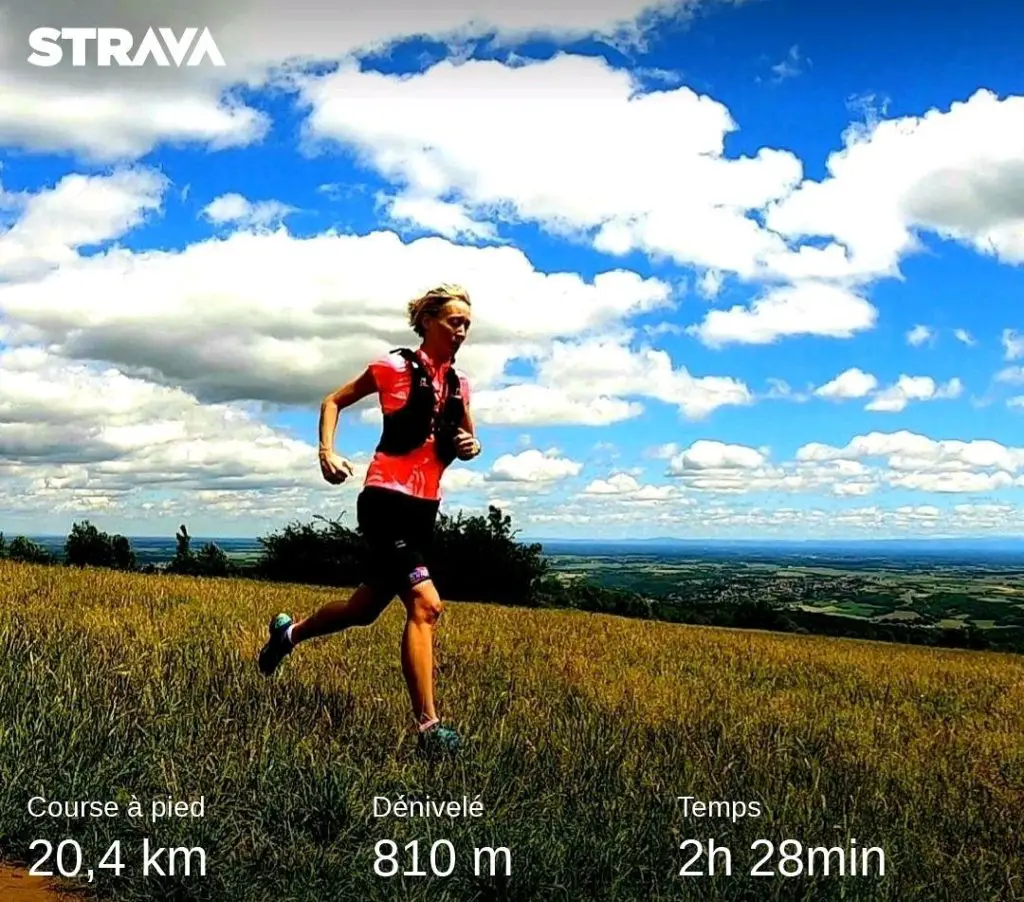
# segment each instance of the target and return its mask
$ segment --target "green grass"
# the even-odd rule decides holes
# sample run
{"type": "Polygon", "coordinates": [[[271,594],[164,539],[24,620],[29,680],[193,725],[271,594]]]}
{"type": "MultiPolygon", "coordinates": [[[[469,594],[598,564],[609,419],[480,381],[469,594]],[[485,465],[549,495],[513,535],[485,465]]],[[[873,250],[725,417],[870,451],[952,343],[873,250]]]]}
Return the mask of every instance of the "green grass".
{"type": "Polygon", "coordinates": [[[306,587],[0,564],[0,854],[10,862],[29,862],[31,840],[77,838],[93,864],[114,839],[123,839],[123,861],[136,864],[143,835],[163,845],[202,846],[208,855],[206,877],[104,879],[90,890],[114,900],[251,900],[518,899],[559,900],[778,899],[984,900],[1016,898],[1023,846],[1018,825],[1024,774],[1024,661],[1015,656],[676,625],[587,614],[452,603],[442,617],[436,642],[440,705],[470,740],[465,753],[452,762],[426,763],[415,754],[398,658],[402,613],[396,603],[375,625],[303,646],[269,682],[253,666],[268,617],[280,609],[302,614],[337,594],[306,587]],[[760,837],[819,845],[878,845],[887,853],[885,878],[752,878],[746,873],[761,854],[749,846],[760,837]],[[205,798],[206,817],[150,823],[120,819],[68,822],[28,817],[26,802],[35,793],[53,799],[205,798]],[[459,853],[452,877],[385,879],[373,874],[374,843],[421,839],[421,864],[429,867],[429,843],[446,837],[459,853]],[[372,817],[373,796],[398,793],[437,799],[481,796],[486,815],[478,820],[397,821],[372,817]],[[689,856],[678,845],[689,836],[732,847],[734,874],[696,879],[676,876],[689,856]],[[683,819],[676,795],[762,803],[764,816],[740,821],[683,819]],[[504,845],[512,850],[512,878],[475,878],[470,872],[473,846],[504,845]]]}

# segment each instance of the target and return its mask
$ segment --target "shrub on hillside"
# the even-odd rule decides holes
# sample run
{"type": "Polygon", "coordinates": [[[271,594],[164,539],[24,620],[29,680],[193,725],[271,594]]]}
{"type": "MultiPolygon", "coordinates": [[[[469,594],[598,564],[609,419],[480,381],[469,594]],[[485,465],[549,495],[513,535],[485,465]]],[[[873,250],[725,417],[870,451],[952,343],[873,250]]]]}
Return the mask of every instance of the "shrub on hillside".
{"type": "Polygon", "coordinates": [[[318,528],[313,524],[289,523],[283,531],[258,539],[263,549],[253,571],[257,577],[269,580],[335,586],[356,586],[362,580],[366,545],[358,531],[343,526],[340,519],[330,520],[317,514],[313,519],[325,522],[326,528],[318,528]]]}
{"type": "Polygon", "coordinates": [[[57,557],[43,547],[22,536],[15,537],[8,545],[2,533],[0,533],[0,558],[6,558],[13,561],[32,563],[51,564],[60,563],[57,557]]]}
{"type": "Polygon", "coordinates": [[[122,535],[111,536],[99,530],[87,520],[80,523],[75,523],[65,543],[65,561],[68,565],[82,567],[88,566],[103,567],[121,570],[137,570],[137,561],[128,539],[122,535]]]}
{"type": "Polygon", "coordinates": [[[176,535],[177,545],[175,558],[167,565],[166,572],[183,575],[202,576],[220,576],[225,577],[237,575],[238,569],[229,559],[222,549],[214,543],[206,543],[198,553],[193,553],[190,546],[191,538],[188,534],[185,525],[181,525],[180,530],[176,535]]]}
{"type": "MultiPolygon", "coordinates": [[[[541,555],[541,545],[526,545],[518,542],[509,516],[492,506],[487,516],[439,515],[432,550],[428,561],[434,582],[443,599],[529,604],[535,581],[546,573],[547,566],[541,555]]],[[[356,586],[364,579],[367,545],[359,530],[346,527],[341,522],[317,515],[314,519],[325,523],[327,527],[291,522],[282,532],[258,538],[263,550],[254,570],[257,577],[273,580],[334,586],[356,586]]]]}
{"type": "Polygon", "coordinates": [[[511,517],[491,504],[487,516],[441,515],[438,520],[430,562],[431,573],[440,595],[446,599],[502,602],[516,604],[530,603],[535,581],[547,574],[548,566],[542,555],[542,546],[538,544],[524,544],[516,541],[517,531],[513,530],[511,517]]]}

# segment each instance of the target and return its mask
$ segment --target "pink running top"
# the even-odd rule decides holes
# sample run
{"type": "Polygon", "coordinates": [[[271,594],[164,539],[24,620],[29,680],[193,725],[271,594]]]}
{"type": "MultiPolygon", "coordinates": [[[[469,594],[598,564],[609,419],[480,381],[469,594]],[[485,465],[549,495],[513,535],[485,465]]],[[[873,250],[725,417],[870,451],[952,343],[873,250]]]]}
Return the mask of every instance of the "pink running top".
{"type": "MultiPolygon", "coordinates": [[[[435,439],[431,434],[423,445],[405,455],[395,456],[375,452],[367,471],[363,486],[385,488],[428,500],[440,500],[440,483],[445,467],[434,451],[435,439]]],[[[370,363],[369,368],[376,384],[382,413],[390,413],[403,407],[409,396],[411,381],[409,364],[397,353],[391,353],[370,363]]],[[[418,349],[416,352],[432,379],[437,403],[435,411],[440,411],[449,362],[438,365],[418,349]]],[[[470,390],[468,380],[462,372],[455,369],[460,379],[464,402],[468,411],[470,402],[470,390]]]]}

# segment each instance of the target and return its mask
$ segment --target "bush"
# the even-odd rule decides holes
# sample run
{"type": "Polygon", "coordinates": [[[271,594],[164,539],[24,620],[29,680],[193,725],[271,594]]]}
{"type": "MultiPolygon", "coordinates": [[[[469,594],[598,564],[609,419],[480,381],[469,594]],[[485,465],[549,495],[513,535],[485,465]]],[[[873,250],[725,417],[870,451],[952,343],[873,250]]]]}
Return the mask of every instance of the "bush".
{"type": "Polygon", "coordinates": [[[55,564],[59,562],[57,557],[41,546],[22,536],[16,538],[8,545],[0,532],[0,555],[14,561],[30,563],[55,564]]]}
{"type": "Polygon", "coordinates": [[[87,520],[80,523],[75,523],[65,543],[65,561],[68,565],[83,567],[88,566],[103,567],[121,570],[135,570],[137,566],[136,558],[127,538],[121,535],[109,536],[106,532],[101,532],[87,520]]]}
{"type": "Polygon", "coordinates": [[[429,566],[433,579],[441,597],[453,600],[489,601],[518,604],[531,603],[535,582],[547,574],[548,566],[542,555],[542,546],[538,544],[525,545],[517,542],[510,517],[491,504],[487,516],[439,515],[429,566]]]}
{"type": "Polygon", "coordinates": [[[282,532],[258,538],[263,550],[254,570],[256,577],[269,580],[335,586],[357,586],[362,579],[366,545],[359,532],[343,526],[340,519],[331,521],[317,514],[313,519],[325,522],[327,527],[319,530],[312,524],[289,523],[282,532]]]}
{"type": "Polygon", "coordinates": [[[214,543],[206,543],[197,554],[193,554],[190,547],[191,538],[188,534],[185,525],[181,525],[180,530],[176,535],[177,545],[175,557],[167,567],[166,572],[184,575],[203,576],[209,577],[220,576],[224,577],[238,575],[239,569],[229,559],[222,549],[214,543]]]}

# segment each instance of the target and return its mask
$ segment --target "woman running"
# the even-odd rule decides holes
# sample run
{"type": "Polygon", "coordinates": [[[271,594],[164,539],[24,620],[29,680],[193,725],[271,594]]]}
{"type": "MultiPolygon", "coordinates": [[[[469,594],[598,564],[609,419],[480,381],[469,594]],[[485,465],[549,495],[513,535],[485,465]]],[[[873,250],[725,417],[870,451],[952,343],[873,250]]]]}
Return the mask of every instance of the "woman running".
{"type": "Polygon", "coordinates": [[[293,622],[289,614],[277,614],[270,623],[270,636],[259,657],[260,671],[269,676],[299,642],[375,621],[397,593],[408,614],[401,643],[401,661],[422,748],[454,751],[461,742],[455,730],[441,724],[435,708],[433,685],[433,631],[443,607],[426,564],[440,501],[440,483],[443,472],[454,459],[470,460],[481,453],[469,407],[470,393],[468,379],[454,368],[454,357],[467,336],[471,321],[470,299],[464,287],[444,283],[408,304],[409,324],[423,340],[417,350],[400,349],[372,362],[362,374],[326,397],[321,405],[319,460],[324,480],[339,485],[354,473],[351,463],[333,450],[339,412],[374,392],[378,394],[384,420],[383,431],[357,500],[357,522],[369,548],[368,577],[347,600],[329,603],[306,618],[293,622]]]}

